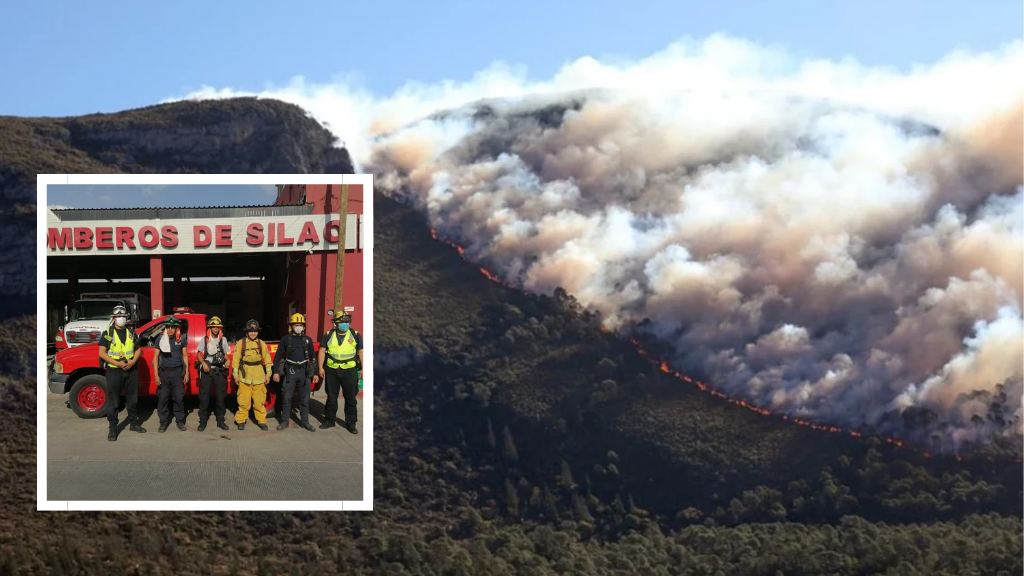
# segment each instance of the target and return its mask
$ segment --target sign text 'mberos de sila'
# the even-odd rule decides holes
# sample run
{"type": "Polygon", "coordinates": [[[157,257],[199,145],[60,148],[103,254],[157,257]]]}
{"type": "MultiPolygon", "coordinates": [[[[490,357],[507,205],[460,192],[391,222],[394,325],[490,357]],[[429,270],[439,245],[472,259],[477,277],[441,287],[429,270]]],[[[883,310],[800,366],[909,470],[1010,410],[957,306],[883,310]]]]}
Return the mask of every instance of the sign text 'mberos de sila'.
{"type": "MultiPolygon", "coordinates": [[[[131,253],[196,253],[228,251],[250,251],[337,250],[339,221],[336,215],[306,215],[271,218],[261,221],[250,218],[190,219],[155,221],[91,221],[51,223],[47,231],[48,255],[77,255],[131,253]]],[[[349,214],[346,224],[345,249],[362,249],[362,215],[349,214]]]]}

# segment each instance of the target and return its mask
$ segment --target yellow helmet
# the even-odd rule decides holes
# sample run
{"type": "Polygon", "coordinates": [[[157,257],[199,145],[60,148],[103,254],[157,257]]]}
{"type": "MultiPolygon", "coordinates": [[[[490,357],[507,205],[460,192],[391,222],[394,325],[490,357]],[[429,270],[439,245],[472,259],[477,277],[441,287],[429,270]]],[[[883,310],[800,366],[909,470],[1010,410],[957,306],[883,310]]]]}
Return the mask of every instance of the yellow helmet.
{"type": "Polygon", "coordinates": [[[291,316],[289,324],[304,324],[306,323],[304,315],[299,313],[296,313],[291,316]]]}
{"type": "Polygon", "coordinates": [[[210,327],[224,327],[221,320],[218,316],[214,316],[209,319],[207,326],[210,327]]]}

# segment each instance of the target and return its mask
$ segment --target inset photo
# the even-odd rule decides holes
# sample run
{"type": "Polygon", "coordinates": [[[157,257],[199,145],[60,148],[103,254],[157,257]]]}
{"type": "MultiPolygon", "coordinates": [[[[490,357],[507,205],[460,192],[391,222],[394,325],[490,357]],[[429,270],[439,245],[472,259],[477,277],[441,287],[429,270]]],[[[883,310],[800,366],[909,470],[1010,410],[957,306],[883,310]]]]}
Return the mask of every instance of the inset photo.
{"type": "Polygon", "coordinates": [[[372,510],[372,318],[370,220],[371,175],[204,176],[72,175],[39,177],[43,255],[39,267],[46,289],[40,288],[40,351],[45,350],[45,386],[40,390],[39,463],[39,509],[110,510],[372,510]]]}

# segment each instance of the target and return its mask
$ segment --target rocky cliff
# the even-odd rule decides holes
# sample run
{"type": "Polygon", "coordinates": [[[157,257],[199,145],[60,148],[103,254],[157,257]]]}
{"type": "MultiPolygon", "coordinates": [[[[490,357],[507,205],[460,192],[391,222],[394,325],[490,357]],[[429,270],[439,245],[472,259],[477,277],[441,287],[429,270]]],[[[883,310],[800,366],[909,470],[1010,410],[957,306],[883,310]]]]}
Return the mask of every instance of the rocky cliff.
{"type": "MultiPolygon", "coordinates": [[[[338,146],[333,135],[299,107],[278,101],[248,98],[178,102],[113,113],[61,118],[0,117],[0,210],[5,224],[0,229],[0,295],[34,298],[36,290],[35,222],[36,174],[47,173],[279,173],[352,173],[353,167],[348,151],[338,146]]],[[[8,316],[1,305],[0,315],[8,316]]]]}

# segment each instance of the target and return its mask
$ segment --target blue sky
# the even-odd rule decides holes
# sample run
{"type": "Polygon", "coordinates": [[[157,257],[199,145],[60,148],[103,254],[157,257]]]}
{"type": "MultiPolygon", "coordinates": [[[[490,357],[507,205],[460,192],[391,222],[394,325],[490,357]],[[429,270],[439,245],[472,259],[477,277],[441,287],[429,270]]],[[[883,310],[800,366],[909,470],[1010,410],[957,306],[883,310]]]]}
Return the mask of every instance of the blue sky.
{"type": "Polygon", "coordinates": [[[935,1],[875,0],[816,2],[787,0],[765,3],[753,1],[677,2],[643,0],[542,1],[522,0],[512,3],[453,1],[418,2],[387,0],[353,3],[322,1],[296,3],[230,0],[127,3],[102,0],[92,1],[5,2],[3,47],[0,63],[6,85],[18,89],[0,91],[0,115],[55,116],[114,111],[156,103],[165,98],[187,94],[205,85],[253,91],[284,85],[300,74],[310,83],[327,83],[354,74],[362,85],[378,95],[390,94],[410,81],[435,84],[443,80],[465,81],[497,60],[528,67],[531,78],[547,78],[567,62],[583,56],[635,59],[646,56],[685,36],[701,39],[717,31],[761,43],[778,43],[794,54],[836,60],[849,56],[862,63],[908,69],[915,63],[932,63],[954,49],[993,50],[1021,36],[1024,5],[1020,0],[935,1]]]}
{"type": "Polygon", "coordinates": [[[48,185],[47,194],[47,205],[51,207],[82,208],[136,208],[171,207],[234,206],[260,204],[272,204],[276,198],[276,188],[271,185],[157,185],[146,186],[132,185],[65,185],[48,185]]]}

